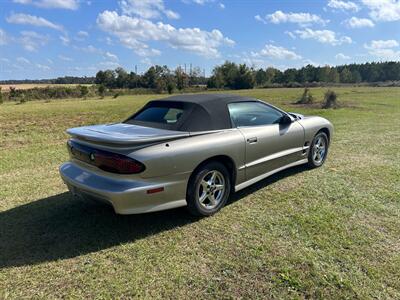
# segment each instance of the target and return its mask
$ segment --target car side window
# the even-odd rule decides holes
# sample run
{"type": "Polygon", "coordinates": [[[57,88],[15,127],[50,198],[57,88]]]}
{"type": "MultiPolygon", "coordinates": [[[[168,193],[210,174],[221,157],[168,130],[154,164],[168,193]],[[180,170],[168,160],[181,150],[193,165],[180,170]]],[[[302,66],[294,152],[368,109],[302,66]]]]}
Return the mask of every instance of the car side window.
{"type": "Polygon", "coordinates": [[[256,126],[273,124],[278,123],[281,118],[283,114],[279,111],[265,104],[258,102],[252,102],[240,102],[232,103],[228,104],[228,107],[232,122],[236,127],[249,126],[256,126]]]}

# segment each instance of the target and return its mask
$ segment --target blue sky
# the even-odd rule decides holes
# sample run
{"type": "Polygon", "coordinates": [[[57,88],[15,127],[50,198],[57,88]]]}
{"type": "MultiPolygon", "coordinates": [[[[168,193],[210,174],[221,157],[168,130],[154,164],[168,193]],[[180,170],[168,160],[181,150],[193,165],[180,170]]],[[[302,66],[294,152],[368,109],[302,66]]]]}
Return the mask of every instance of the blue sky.
{"type": "Polygon", "coordinates": [[[217,0],[119,0],[0,0],[0,79],[28,79],[51,78],[68,75],[75,76],[92,76],[99,70],[121,66],[128,70],[134,70],[136,64],[139,74],[153,64],[165,64],[172,68],[186,64],[200,67],[210,74],[213,66],[228,60],[260,67],[273,66],[282,69],[310,64],[319,65],[335,65],[355,62],[400,60],[400,0],[367,0],[353,1],[331,0],[321,1],[279,0],[239,1],[217,0]]]}

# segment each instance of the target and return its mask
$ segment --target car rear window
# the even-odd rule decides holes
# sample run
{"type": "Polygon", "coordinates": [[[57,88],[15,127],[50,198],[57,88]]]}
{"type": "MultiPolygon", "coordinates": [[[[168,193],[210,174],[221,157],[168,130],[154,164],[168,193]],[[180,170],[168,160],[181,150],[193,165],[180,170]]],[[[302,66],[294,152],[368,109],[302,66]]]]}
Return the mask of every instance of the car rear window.
{"type": "Polygon", "coordinates": [[[152,106],[154,107],[149,107],[143,110],[133,117],[131,120],[146,122],[166,124],[174,124],[178,122],[183,113],[183,109],[178,108],[166,107],[162,107],[152,106]]]}

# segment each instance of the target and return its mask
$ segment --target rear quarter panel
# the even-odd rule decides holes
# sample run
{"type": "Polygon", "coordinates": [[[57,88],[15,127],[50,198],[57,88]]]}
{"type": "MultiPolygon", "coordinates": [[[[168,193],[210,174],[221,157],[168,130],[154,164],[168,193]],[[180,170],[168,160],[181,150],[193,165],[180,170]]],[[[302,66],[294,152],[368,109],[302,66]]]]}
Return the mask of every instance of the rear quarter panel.
{"type": "Polygon", "coordinates": [[[143,178],[148,178],[165,176],[171,174],[187,173],[189,177],[192,172],[199,164],[213,156],[224,155],[230,157],[234,162],[237,173],[237,182],[244,180],[244,171],[238,169],[244,165],[245,157],[245,139],[238,129],[230,129],[218,132],[192,136],[151,146],[132,152],[129,156],[141,162],[146,166],[146,170],[139,175],[143,178]]]}

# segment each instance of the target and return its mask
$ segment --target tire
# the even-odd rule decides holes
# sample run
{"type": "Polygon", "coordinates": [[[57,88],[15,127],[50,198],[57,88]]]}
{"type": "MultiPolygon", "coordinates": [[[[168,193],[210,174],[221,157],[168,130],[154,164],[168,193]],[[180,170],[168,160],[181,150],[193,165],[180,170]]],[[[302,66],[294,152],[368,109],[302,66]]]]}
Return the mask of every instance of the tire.
{"type": "Polygon", "coordinates": [[[322,166],[327,158],[329,145],[329,140],[325,132],[318,132],[315,136],[310,146],[310,147],[308,155],[308,166],[311,168],[316,168],[322,166]]]}
{"type": "Polygon", "coordinates": [[[198,169],[192,175],[189,181],[187,191],[187,207],[190,213],[196,216],[211,216],[220,210],[227,202],[231,189],[231,182],[229,173],[227,169],[223,164],[216,162],[211,162],[202,166],[198,169]]]}

